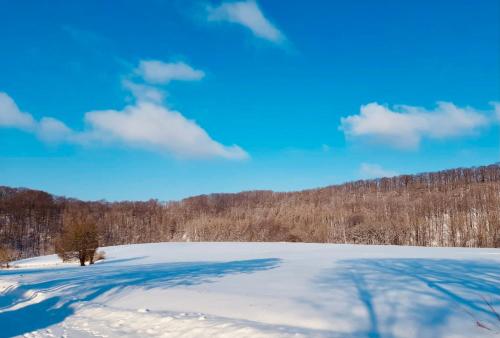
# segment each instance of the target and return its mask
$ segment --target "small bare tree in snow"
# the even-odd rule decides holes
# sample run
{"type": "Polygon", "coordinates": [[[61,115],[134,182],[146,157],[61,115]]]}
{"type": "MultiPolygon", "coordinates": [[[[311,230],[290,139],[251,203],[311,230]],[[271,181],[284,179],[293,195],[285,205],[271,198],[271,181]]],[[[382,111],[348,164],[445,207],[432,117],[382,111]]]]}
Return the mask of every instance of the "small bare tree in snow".
{"type": "Polygon", "coordinates": [[[0,246],[0,267],[10,268],[8,267],[10,267],[9,263],[14,259],[14,255],[13,251],[3,246],[0,246]]]}
{"type": "Polygon", "coordinates": [[[71,216],[64,226],[61,235],[56,239],[55,246],[55,250],[59,257],[64,261],[75,259],[79,261],[81,266],[85,266],[85,262],[89,261],[90,265],[94,263],[94,256],[99,245],[97,228],[95,223],[87,217],[78,214],[71,216]]]}

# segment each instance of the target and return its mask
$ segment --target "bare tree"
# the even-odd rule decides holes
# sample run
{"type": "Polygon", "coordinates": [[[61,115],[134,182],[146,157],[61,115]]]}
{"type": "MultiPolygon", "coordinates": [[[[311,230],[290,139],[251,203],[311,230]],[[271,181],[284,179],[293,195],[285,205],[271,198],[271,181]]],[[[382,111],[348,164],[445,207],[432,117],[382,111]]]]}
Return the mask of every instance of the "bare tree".
{"type": "Polygon", "coordinates": [[[66,223],[60,236],[56,240],[55,247],[55,251],[64,262],[73,259],[78,259],[81,266],[85,266],[85,262],[88,261],[92,264],[94,263],[94,255],[99,245],[98,240],[98,234],[96,224],[87,217],[78,214],[72,216],[66,223]]]}
{"type": "Polygon", "coordinates": [[[14,254],[12,250],[3,246],[0,246],[0,267],[10,268],[10,263],[14,258],[14,254]]]}

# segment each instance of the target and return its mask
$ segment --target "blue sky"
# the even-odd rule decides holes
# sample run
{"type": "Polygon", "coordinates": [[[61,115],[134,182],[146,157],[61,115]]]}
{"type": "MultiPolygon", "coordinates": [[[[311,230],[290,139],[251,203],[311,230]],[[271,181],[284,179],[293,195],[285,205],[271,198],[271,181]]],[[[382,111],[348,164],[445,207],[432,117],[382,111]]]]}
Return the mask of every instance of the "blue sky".
{"type": "Polygon", "coordinates": [[[500,76],[500,10],[498,1],[336,1],[170,1],[162,0],[113,2],[96,0],[43,2],[0,0],[0,185],[29,187],[83,199],[149,199],[172,200],[204,193],[264,189],[288,191],[322,186],[359,179],[499,162],[500,76]]]}

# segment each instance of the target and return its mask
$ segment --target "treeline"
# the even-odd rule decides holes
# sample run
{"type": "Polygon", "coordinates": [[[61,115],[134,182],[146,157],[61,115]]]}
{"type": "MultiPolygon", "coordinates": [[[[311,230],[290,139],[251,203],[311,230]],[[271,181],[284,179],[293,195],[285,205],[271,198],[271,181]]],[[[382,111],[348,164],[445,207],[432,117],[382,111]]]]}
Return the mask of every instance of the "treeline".
{"type": "Polygon", "coordinates": [[[317,189],[286,193],[267,191],[253,191],[234,194],[215,194],[192,197],[176,202],[161,202],[154,200],[143,202],[109,202],[103,201],[87,202],[51,195],[41,191],[0,187],[0,244],[8,247],[24,257],[54,252],[54,240],[61,231],[68,217],[76,211],[85,214],[97,224],[101,246],[134,243],[169,241],[285,241],[408,245],[429,246],[500,247],[500,165],[492,165],[476,168],[447,170],[438,172],[359,181],[317,189]]]}

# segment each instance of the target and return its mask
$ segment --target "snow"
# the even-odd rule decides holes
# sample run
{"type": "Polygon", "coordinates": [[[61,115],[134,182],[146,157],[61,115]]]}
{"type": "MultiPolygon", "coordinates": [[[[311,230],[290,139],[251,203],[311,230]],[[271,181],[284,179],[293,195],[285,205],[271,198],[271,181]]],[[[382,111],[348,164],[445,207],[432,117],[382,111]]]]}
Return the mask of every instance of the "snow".
{"type": "Polygon", "coordinates": [[[15,268],[0,271],[0,337],[22,336],[28,337],[306,337],[493,337],[499,334],[500,324],[494,309],[500,309],[500,249],[433,248],[286,243],[157,243],[103,248],[107,258],[93,266],[80,267],[76,264],[62,263],[55,255],[33,258],[13,263],[15,268]]]}

